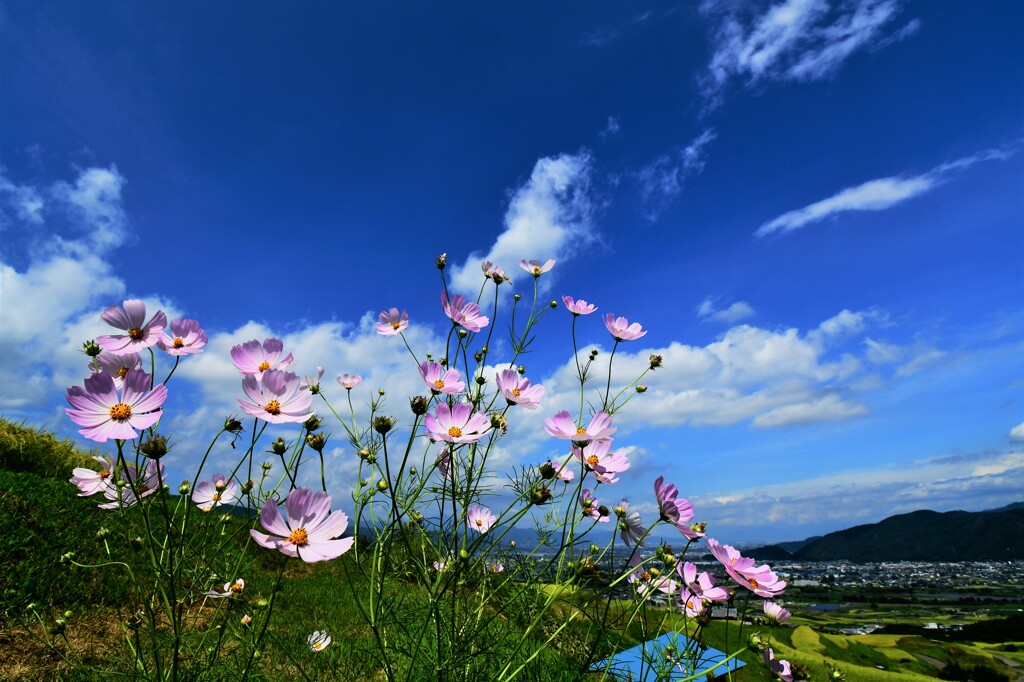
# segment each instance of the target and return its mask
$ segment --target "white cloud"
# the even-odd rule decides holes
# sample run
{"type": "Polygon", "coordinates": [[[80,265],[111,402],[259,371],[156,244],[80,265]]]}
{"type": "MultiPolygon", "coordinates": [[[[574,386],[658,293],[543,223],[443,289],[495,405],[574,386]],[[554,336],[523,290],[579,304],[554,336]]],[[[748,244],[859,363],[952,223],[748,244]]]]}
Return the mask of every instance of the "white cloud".
{"type": "MultiPolygon", "coordinates": [[[[34,225],[39,225],[43,223],[43,217],[44,201],[40,193],[35,187],[18,185],[7,179],[0,167],[0,199],[13,208],[18,219],[26,223],[34,225]]],[[[9,221],[0,205],[0,228],[4,227],[9,221]]]]}
{"type": "Polygon", "coordinates": [[[66,205],[85,231],[87,241],[95,248],[103,252],[121,245],[127,236],[127,219],[122,202],[122,190],[126,181],[114,165],[108,168],[87,168],[81,172],[73,185],[63,182],[54,185],[53,194],[66,205]]]}
{"type": "Polygon", "coordinates": [[[615,136],[620,130],[620,122],[614,117],[609,115],[606,127],[597,134],[601,137],[615,136]]]}
{"type": "Polygon", "coordinates": [[[842,213],[853,211],[877,211],[886,209],[928,192],[945,181],[950,173],[968,168],[982,161],[1007,159],[1014,154],[1014,149],[990,149],[940,165],[923,174],[909,177],[888,177],[869,181],[856,186],[844,189],[832,196],[795,210],[789,211],[762,225],[755,231],[755,236],[762,237],[778,232],[784,234],[842,213]]]}
{"type": "MultiPolygon", "coordinates": [[[[827,0],[786,0],[772,6],[762,14],[750,17],[746,7],[725,8],[722,2],[705,2],[701,9],[708,16],[722,17],[713,33],[714,53],[703,81],[704,94],[712,108],[721,102],[723,89],[734,77],[751,84],[773,80],[813,81],[835,73],[857,50],[896,40],[882,35],[882,30],[899,12],[899,0],[858,0],[835,7],[827,0]]],[[[907,37],[917,29],[904,28],[899,31],[900,39],[907,37]]]]}
{"type": "Polygon", "coordinates": [[[702,172],[706,159],[706,146],[718,137],[712,128],[705,130],[687,145],[669,154],[659,156],[634,174],[638,184],[645,217],[652,222],[657,220],[662,212],[681,194],[687,178],[702,172]]]}
{"type": "Polygon", "coordinates": [[[731,324],[754,316],[755,312],[751,305],[744,301],[737,301],[723,309],[717,309],[714,297],[707,297],[697,308],[698,316],[704,319],[731,324]]]}
{"type": "Polygon", "coordinates": [[[1024,442],[1024,423],[1021,423],[1011,429],[1009,433],[1009,439],[1013,442],[1024,442]]]}
{"type": "Polygon", "coordinates": [[[995,508],[1020,499],[1020,492],[1024,487],[1024,452],[985,452],[970,456],[939,457],[925,460],[904,461],[882,469],[849,470],[797,481],[691,497],[699,516],[712,522],[713,529],[759,529],[767,521],[778,526],[774,532],[819,533],[860,523],[875,522],[885,517],[926,508],[938,511],[968,507],[975,510],[995,508]]]}
{"type": "MultiPolygon", "coordinates": [[[[524,275],[517,265],[520,259],[563,260],[571,256],[579,246],[594,239],[593,215],[596,208],[591,191],[592,159],[587,151],[576,154],[563,154],[538,160],[528,180],[512,194],[504,219],[504,229],[486,254],[473,252],[464,264],[451,267],[452,283],[456,291],[471,292],[478,290],[483,276],[479,266],[481,261],[489,260],[503,268],[515,282],[516,274],[524,275]]],[[[551,280],[549,276],[539,279],[542,286],[551,280]]]]}

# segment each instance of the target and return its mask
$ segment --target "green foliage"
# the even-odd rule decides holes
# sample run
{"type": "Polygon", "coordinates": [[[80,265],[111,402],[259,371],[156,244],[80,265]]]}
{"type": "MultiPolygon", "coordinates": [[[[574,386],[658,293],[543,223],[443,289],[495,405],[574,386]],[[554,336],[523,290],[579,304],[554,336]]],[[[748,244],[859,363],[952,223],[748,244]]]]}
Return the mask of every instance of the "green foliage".
{"type": "Polygon", "coordinates": [[[70,478],[72,469],[79,467],[96,468],[96,462],[92,460],[89,453],[82,453],[70,439],[59,440],[53,434],[0,417],[0,470],[23,472],[28,472],[47,477],[70,478]]]}
{"type": "Polygon", "coordinates": [[[116,522],[109,514],[97,509],[94,502],[77,496],[76,488],[68,482],[29,473],[18,473],[0,470],[0,554],[3,558],[4,570],[0,571],[0,592],[3,596],[0,617],[5,620],[33,602],[63,606],[117,604],[124,600],[126,593],[123,572],[114,569],[86,570],[61,565],[60,557],[70,551],[80,561],[101,561],[107,558],[102,539],[96,535],[104,525],[116,522]]]}

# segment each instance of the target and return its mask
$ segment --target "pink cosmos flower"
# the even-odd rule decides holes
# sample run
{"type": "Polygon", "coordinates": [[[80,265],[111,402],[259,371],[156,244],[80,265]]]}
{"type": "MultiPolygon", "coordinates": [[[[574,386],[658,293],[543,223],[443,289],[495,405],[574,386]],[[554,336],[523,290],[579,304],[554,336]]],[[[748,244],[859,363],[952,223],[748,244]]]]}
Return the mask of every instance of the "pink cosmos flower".
{"type": "Polygon", "coordinates": [[[484,260],[481,264],[481,268],[486,278],[492,279],[499,284],[503,281],[510,281],[501,267],[493,264],[489,261],[484,260]]]}
{"type": "Polygon", "coordinates": [[[594,472],[600,482],[608,484],[615,483],[620,479],[615,475],[630,468],[627,456],[621,452],[614,453],[610,452],[611,440],[589,442],[583,449],[575,445],[571,447],[572,455],[583,464],[586,469],[594,472]]]}
{"type": "Polygon", "coordinates": [[[527,409],[536,409],[540,404],[540,400],[546,391],[542,385],[531,385],[530,380],[522,376],[515,369],[506,369],[496,374],[496,381],[498,389],[504,396],[510,405],[514,404],[519,405],[527,409]]]}
{"type": "MultiPolygon", "coordinates": [[[[138,353],[131,352],[118,355],[107,352],[101,352],[96,359],[98,361],[99,371],[110,375],[114,382],[115,387],[119,390],[123,387],[123,380],[129,370],[134,369],[142,369],[141,359],[138,353]]],[[[90,370],[95,368],[90,362],[90,370]]]]}
{"type": "Polygon", "coordinates": [[[212,477],[212,482],[204,480],[198,483],[192,495],[192,500],[201,510],[208,511],[219,506],[233,503],[239,499],[239,487],[236,481],[218,473],[212,477]]]}
{"type": "Polygon", "coordinates": [[[256,379],[262,379],[263,373],[269,370],[286,370],[293,364],[294,360],[292,354],[281,357],[283,350],[283,341],[273,338],[268,338],[261,344],[256,340],[251,340],[240,345],[234,346],[230,351],[233,365],[244,375],[254,375],[256,379]]]}
{"type": "Polygon", "coordinates": [[[236,596],[242,594],[245,588],[245,581],[240,578],[224,584],[223,592],[217,592],[216,590],[212,590],[203,592],[203,595],[211,598],[226,598],[236,596]]]}
{"type": "Polygon", "coordinates": [[[361,376],[344,373],[336,378],[339,385],[347,390],[351,390],[357,386],[363,381],[361,376]]]}
{"type": "Polygon", "coordinates": [[[728,574],[739,584],[749,589],[759,596],[768,599],[773,598],[783,593],[787,583],[779,580],[777,575],[766,565],[756,566],[755,559],[744,557],[730,545],[722,545],[712,538],[707,538],[706,542],[710,551],[723,566],[728,574]]]}
{"type": "Polygon", "coordinates": [[[763,609],[766,621],[772,624],[783,624],[787,622],[791,616],[791,612],[784,608],[776,602],[768,601],[763,602],[763,609]]]}
{"type": "Polygon", "coordinates": [[[100,442],[105,442],[109,439],[128,440],[138,437],[136,429],[143,430],[155,424],[163,414],[160,409],[167,397],[167,389],[161,384],[149,390],[150,376],[140,369],[132,369],[126,373],[121,391],[117,390],[111,375],[99,372],[84,380],[85,389],[75,386],[67,390],[66,398],[71,406],[65,410],[71,421],[85,428],[78,431],[85,437],[100,442]]]}
{"type": "Polygon", "coordinates": [[[440,298],[445,313],[452,321],[454,325],[461,326],[470,332],[478,332],[490,322],[488,317],[481,315],[479,307],[476,303],[469,302],[460,294],[454,295],[449,303],[447,292],[442,292],[440,298]]]}
{"type": "Polygon", "coordinates": [[[762,654],[766,664],[774,675],[785,682],[791,682],[795,679],[791,669],[791,665],[788,661],[781,659],[776,659],[772,648],[768,648],[762,654]]]}
{"type": "Polygon", "coordinates": [[[497,518],[488,508],[477,505],[471,505],[467,511],[467,524],[470,529],[480,533],[487,533],[496,522],[497,518]]]}
{"type": "Polygon", "coordinates": [[[541,264],[539,260],[532,259],[528,261],[520,259],[519,264],[522,269],[534,277],[539,278],[542,274],[551,270],[556,261],[552,259],[547,260],[545,263],[541,264]]]}
{"type": "Polygon", "coordinates": [[[695,594],[687,588],[683,588],[678,596],[677,607],[684,612],[687,617],[694,617],[702,613],[705,609],[704,601],[699,596],[695,594]]]}
{"type": "Polygon", "coordinates": [[[554,437],[580,443],[608,440],[617,429],[611,426],[611,417],[604,412],[596,412],[587,428],[578,427],[568,412],[563,410],[551,418],[545,419],[545,431],[554,437]]]}
{"type": "Polygon", "coordinates": [[[164,329],[156,345],[172,356],[183,356],[202,352],[208,341],[207,335],[197,321],[192,319],[183,318],[170,321],[170,334],[164,329]]]}
{"type": "Polygon", "coordinates": [[[249,531],[257,544],[269,549],[276,549],[288,556],[298,557],[308,564],[336,558],[350,549],[354,538],[339,538],[348,526],[348,516],[342,511],[330,511],[332,499],[325,493],[304,488],[296,488],[289,493],[285,502],[287,521],[283,519],[274,500],[266,500],[260,515],[260,524],[271,534],[265,534],[253,529],[249,531]]]}
{"type": "Polygon", "coordinates": [[[307,643],[310,649],[315,652],[321,651],[332,642],[332,638],[328,636],[326,631],[314,631],[307,639],[307,643]]]}
{"type": "Polygon", "coordinates": [[[419,367],[421,376],[434,395],[444,394],[449,395],[461,393],[465,388],[465,384],[461,380],[461,374],[455,369],[444,369],[438,362],[422,362],[419,367]]]}
{"type": "Polygon", "coordinates": [[[316,367],[316,376],[310,375],[304,376],[300,383],[300,388],[310,390],[311,393],[315,394],[319,393],[320,380],[321,380],[325,370],[322,366],[318,365],[316,367]]]}
{"type": "Polygon", "coordinates": [[[157,344],[167,323],[166,315],[161,311],[157,311],[146,323],[146,305],[140,300],[131,299],[123,301],[123,307],[114,305],[107,308],[101,315],[102,319],[112,326],[127,331],[125,335],[105,335],[97,338],[97,343],[103,350],[117,355],[139,351],[157,344]]]}
{"type": "Polygon", "coordinates": [[[703,537],[704,533],[696,531],[690,527],[689,522],[694,518],[693,505],[686,499],[677,500],[679,490],[674,484],[663,485],[664,477],[660,476],[655,482],[654,487],[655,494],[657,499],[662,520],[672,524],[688,539],[693,540],[703,537]]]}
{"type": "Polygon", "coordinates": [[[456,443],[475,443],[491,429],[490,421],[486,414],[479,412],[474,413],[472,403],[459,403],[451,407],[446,403],[438,403],[433,414],[427,414],[424,421],[424,425],[431,440],[435,442],[442,441],[456,443]]]}
{"type": "Polygon", "coordinates": [[[137,473],[134,466],[129,464],[124,474],[130,484],[119,489],[109,478],[102,489],[104,496],[109,502],[97,506],[101,509],[115,509],[119,507],[131,507],[141,499],[149,496],[157,492],[165,479],[165,468],[162,461],[148,460],[141,479],[137,479],[137,473]]]}
{"type": "Polygon", "coordinates": [[[408,315],[406,311],[399,312],[397,308],[392,307],[388,310],[379,313],[379,322],[375,324],[379,335],[388,336],[398,335],[408,327],[409,321],[408,315]]]}
{"type": "Polygon", "coordinates": [[[487,567],[490,572],[495,574],[499,574],[505,571],[502,562],[492,561],[487,563],[487,567]]]}
{"type": "Polygon", "coordinates": [[[598,499],[592,495],[590,489],[585,488],[581,491],[579,502],[584,515],[590,517],[599,522],[607,522],[609,518],[606,507],[604,513],[601,512],[601,508],[598,499]]]}
{"type": "Polygon", "coordinates": [[[604,322],[606,327],[613,337],[620,341],[628,341],[638,339],[645,335],[647,332],[642,330],[642,326],[638,323],[630,323],[626,318],[620,317],[616,318],[613,314],[610,313],[605,316],[604,322]]]}
{"type": "Polygon", "coordinates": [[[646,534],[647,529],[643,527],[639,512],[628,512],[628,500],[623,498],[614,510],[619,520],[620,537],[626,545],[634,544],[638,546],[643,546],[643,539],[646,534]]]}
{"type": "Polygon", "coordinates": [[[676,571],[689,592],[699,600],[725,602],[729,600],[729,591],[722,587],[715,586],[713,578],[707,572],[703,572],[698,575],[696,565],[691,562],[685,562],[676,565],[676,571]]]}
{"type": "Polygon", "coordinates": [[[564,306],[575,316],[588,315],[594,312],[598,308],[594,305],[590,304],[584,300],[575,300],[569,296],[563,296],[562,299],[564,306]]]}
{"type": "Polygon", "coordinates": [[[100,463],[101,468],[98,472],[89,468],[79,467],[73,469],[73,475],[70,480],[80,491],[79,496],[89,496],[102,491],[108,484],[108,480],[114,472],[114,462],[107,456],[94,455],[93,459],[100,463]]]}
{"type": "Polygon", "coordinates": [[[291,372],[272,369],[264,372],[261,380],[252,374],[247,374],[243,380],[243,390],[251,402],[239,398],[235,399],[244,412],[271,423],[302,423],[312,415],[309,410],[313,396],[309,391],[301,390],[299,377],[291,372]]]}

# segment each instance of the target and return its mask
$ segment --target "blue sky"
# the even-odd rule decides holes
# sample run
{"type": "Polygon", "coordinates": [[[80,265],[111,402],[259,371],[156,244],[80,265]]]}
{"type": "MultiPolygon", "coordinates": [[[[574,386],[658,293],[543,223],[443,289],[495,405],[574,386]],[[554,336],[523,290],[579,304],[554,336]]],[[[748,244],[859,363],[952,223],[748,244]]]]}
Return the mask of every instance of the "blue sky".
{"type": "MultiPolygon", "coordinates": [[[[168,462],[184,477],[198,444],[233,407],[241,385],[226,358],[231,345],[270,335],[284,338],[299,371],[359,372],[366,391],[386,386],[397,414],[420,380],[401,345],[373,334],[372,316],[391,305],[410,311],[410,341],[427,353],[443,339],[434,257],[447,251],[457,289],[475,294],[485,256],[505,267],[519,293],[532,284],[514,264],[521,258],[557,258],[556,268],[540,280],[545,298],[572,295],[644,324],[647,336],[620,348],[617,379],[656,351],[666,362],[622,416],[616,445],[632,448],[634,466],[617,486],[644,510],[659,472],[674,480],[721,539],[739,542],[798,538],[919,508],[984,510],[1024,497],[1024,174],[1023,7],[1016,3],[918,3],[889,0],[722,2],[453,5],[311,2],[295,8],[272,3],[2,3],[0,12],[0,413],[74,436],[62,409],[64,389],[85,377],[79,343],[106,332],[97,313],[129,296],[200,321],[211,335],[210,350],[176,373],[165,426],[181,444],[168,462]]],[[[564,369],[571,364],[568,314],[559,310],[544,322],[541,349],[525,363],[551,396],[502,456],[505,464],[540,462],[560,448],[536,429],[541,418],[573,405],[564,369]]],[[[610,351],[609,336],[595,315],[581,320],[581,341],[610,351]]],[[[340,446],[331,452],[335,494],[352,472],[352,454],[340,446]]]]}

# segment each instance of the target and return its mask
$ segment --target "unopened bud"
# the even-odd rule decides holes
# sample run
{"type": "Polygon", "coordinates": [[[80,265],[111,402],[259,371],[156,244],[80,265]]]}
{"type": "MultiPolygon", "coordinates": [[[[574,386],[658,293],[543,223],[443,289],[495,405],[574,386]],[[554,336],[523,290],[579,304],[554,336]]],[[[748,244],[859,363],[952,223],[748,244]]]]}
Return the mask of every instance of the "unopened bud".
{"type": "Polygon", "coordinates": [[[485,355],[481,352],[475,352],[473,356],[475,361],[478,363],[482,361],[485,355]]]}
{"type": "Polygon", "coordinates": [[[311,415],[303,424],[304,428],[310,433],[317,431],[322,425],[322,421],[315,415],[311,415]]]}
{"type": "Polygon", "coordinates": [[[75,554],[74,552],[68,552],[61,555],[60,558],[60,563],[64,563],[72,560],[75,554]]]}
{"type": "Polygon", "coordinates": [[[100,527],[96,533],[96,537],[100,539],[104,538],[108,535],[110,531],[105,527],[100,527]]]}
{"type": "Polygon", "coordinates": [[[269,600],[265,599],[266,598],[262,598],[257,601],[257,608],[259,608],[263,609],[268,607],[269,605],[269,600]]]}
{"type": "Polygon", "coordinates": [[[102,350],[95,340],[90,340],[83,343],[82,352],[90,357],[95,357],[99,355],[102,351],[102,350]]]}
{"type": "Polygon", "coordinates": [[[552,499],[552,495],[549,489],[543,484],[537,484],[531,491],[531,502],[536,505],[540,505],[544,504],[552,499]]]}
{"type": "Polygon", "coordinates": [[[252,622],[252,618],[249,614],[245,614],[240,620],[242,626],[248,627],[252,622]]]}
{"type": "Polygon", "coordinates": [[[442,252],[437,258],[435,262],[438,269],[440,270],[444,270],[446,266],[447,262],[447,254],[442,252]]]}
{"type": "Polygon", "coordinates": [[[410,408],[413,414],[417,416],[420,416],[426,413],[428,405],[428,398],[425,396],[415,396],[410,399],[410,408]]]}
{"type": "Polygon", "coordinates": [[[518,373],[518,374],[523,375],[526,373],[526,367],[522,365],[518,365],[516,369],[518,373]]]}
{"type": "Polygon", "coordinates": [[[549,303],[550,308],[555,309],[557,309],[558,306],[557,301],[553,300],[549,303]]]}
{"type": "Polygon", "coordinates": [[[662,365],[662,355],[652,354],[649,359],[649,365],[651,370],[654,370],[662,365]]]}
{"type": "Polygon", "coordinates": [[[154,435],[145,440],[140,447],[140,451],[146,456],[151,459],[158,460],[164,456],[167,452],[167,442],[165,437],[158,435],[154,435]]]}
{"type": "Polygon", "coordinates": [[[486,377],[482,376],[477,376],[475,380],[478,385],[484,385],[488,382],[487,381],[486,377]]]}
{"type": "Polygon", "coordinates": [[[371,452],[366,448],[362,448],[364,449],[359,450],[358,455],[360,459],[367,460],[371,457],[371,452]]]}
{"type": "Polygon", "coordinates": [[[185,480],[179,485],[178,490],[179,495],[185,496],[189,494],[191,487],[189,481],[185,480]]]}
{"type": "Polygon", "coordinates": [[[378,389],[378,395],[382,397],[384,396],[386,392],[385,391],[383,388],[379,388],[381,389],[378,389]]]}
{"type": "Polygon", "coordinates": [[[264,472],[268,472],[272,469],[273,465],[273,463],[268,461],[261,463],[261,467],[264,472]]]}
{"type": "Polygon", "coordinates": [[[255,483],[252,479],[248,480],[242,485],[241,490],[243,494],[247,494],[253,490],[255,483]]]}
{"type": "Polygon", "coordinates": [[[468,551],[464,548],[459,551],[458,555],[460,559],[466,560],[470,558],[470,555],[468,551]]]}
{"type": "Polygon", "coordinates": [[[318,453],[322,453],[326,443],[326,438],[323,433],[312,433],[307,435],[306,440],[307,445],[318,453]]]}
{"type": "Polygon", "coordinates": [[[513,297],[514,301],[518,302],[519,301],[521,300],[521,296],[519,294],[515,294],[513,297]]]}
{"type": "Polygon", "coordinates": [[[283,456],[287,452],[288,446],[282,437],[280,437],[272,443],[271,448],[271,452],[276,455],[283,456]]]}
{"type": "Polygon", "coordinates": [[[690,525],[691,530],[697,533],[704,534],[706,531],[707,523],[702,521],[700,522],[696,522],[690,525]]]}
{"type": "Polygon", "coordinates": [[[468,331],[465,329],[461,328],[457,330],[457,334],[460,339],[465,339],[468,335],[468,331]]]}
{"type": "Polygon", "coordinates": [[[394,427],[395,420],[391,417],[380,416],[374,418],[372,423],[374,430],[383,435],[390,431],[394,427]]]}
{"type": "Polygon", "coordinates": [[[635,389],[637,393],[642,394],[647,392],[649,386],[642,384],[639,385],[637,385],[635,389]]]}
{"type": "Polygon", "coordinates": [[[600,551],[600,547],[596,544],[592,543],[589,548],[590,554],[595,555],[599,553],[600,551]]]}
{"type": "Polygon", "coordinates": [[[549,461],[541,465],[538,469],[538,471],[543,479],[549,480],[554,478],[557,472],[553,465],[553,463],[549,461]]]}
{"type": "Polygon", "coordinates": [[[747,639],[748,647],[753,650],[758,651],[762,650],[764,646],[764,640],[759,632],[753,632],[748,635],[747,639]]]}
{"type": "Polygon", "coordinates": [[[609,510],[606,506],[602,505],[598,506],[598,511],[601,517],[608,517],[609,515],[609,510]]]}
{"type": "Polygon", "coordinates": [[[133,550],[138,550],[143,546],[142,538],[138,536],[134,536],[136,537],[129,538],[129,543],[133,550]]]}
{"type": "Polygon", "coordinates": [[[243,427],[240,421],[233,417],[230,417],[225,420],[224,426],[224,430],[231,433],[236,434],[242,431],[243,427]]]}
{"type": "Polygon", "coordinates": [[[388,490],[389,486],[388,481],[384,479],[380,479],[376,485],[377,489],[382,492],[388,490]]]}

